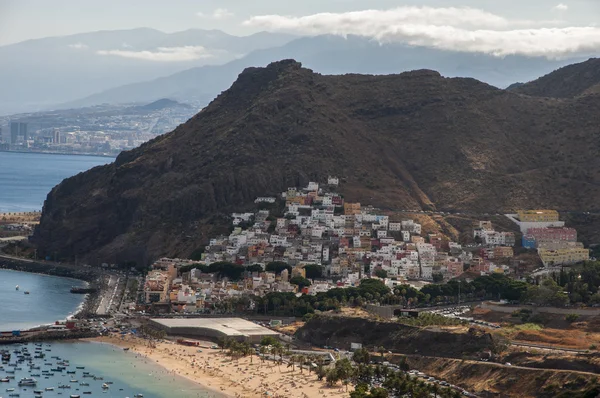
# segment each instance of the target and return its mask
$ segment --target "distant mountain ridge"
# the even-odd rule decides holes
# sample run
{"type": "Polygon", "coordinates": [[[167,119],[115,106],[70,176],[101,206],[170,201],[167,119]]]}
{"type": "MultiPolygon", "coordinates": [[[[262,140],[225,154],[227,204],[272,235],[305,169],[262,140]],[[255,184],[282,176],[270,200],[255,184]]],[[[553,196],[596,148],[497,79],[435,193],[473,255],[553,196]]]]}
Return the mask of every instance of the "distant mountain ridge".
{"type": "Polygon", "coordinates": [[[169,108],[181,108],[192,109],[191,105],[181,103],[167,98],[163,98],[155,101],[149,104],[137,106],[136,109],[149,111],[166,109],[169,108]]]}
{"type": "Polygon", "coordinates": [[[445,211],[506,212],[522,208],[551,208],[583,211],[598,210],[600,193],[600,145],[597,129],[600,124],[600,96],[582,96],[561,100],[533,97],[503,90],[470,78],[443,78],[437,71],[421,70],[386,76],[358,75],[320,75],[290,59],[259,68],[246,68],[232,85],[184,125],[131,151],[122,153],[112,164],[96,168],[65,180],[50,192],[45,202],[41,221],[32,239],[41,254],[50,254],[66,260],[119,263],[131,260],[145,264],[160,256],[186,257],[205,244],[210,237],[228,231],[230,213],[253,208],[256,196],[276,195],[291,186],[302,186],[309,181],[323,181],[331,174],[343,179],[340,191],[347,200],[393,209],[437,209],[445,211]]]}
{"type": "Polygon", "coordinates": [[[323,36],[298,38],[280,47],[254,51],[246,56],[222,65],[212,65],[188,69],[172,75],[119,87],[61,105],[67,107],[89,106],[102,103],[151,101],[158,98],[167,97],[185,101],[192,99],[207,104],[219,93],[231,85],[240,70],[249,67],[262,67],[278,59],[294,58],[319,73],[332,74],[360,73],[365,74],[388,74],[420,69],[438,70],[446,77],[471,77],[500,88],[506,87],[515,81],[529,81],[567,64],[581,61],[581,59],[555,61],[540,57],[511,56],[500,58],[490,55],[447,51],[396,44],[381,44],[372,40],[355,36],[341,37],[327,35],[323,36]]]}
{"type": "MultiPolygon", "coordinates": [[[[280,46],[296,38],[286,34],[259,33],[242,37],[233,36],[217,30],[192,29],[180,32],[166,33],[154,29],[139,28],[137,29],[93,32],[32,40],[0,47],[0,115],[23,112],[32,112],[51,108],[58,104],[90,95],[97,92],[135,82],[145,81],[201,65],[220,64],[236,59],[255,50],[280,46]]],[[[140,102],[149,102],[159,98],[145,98],[140,102]]]]}
{"type": "Polygon", "coordinates": [[[566,66],[528,83],[517,86],[512,88],[513,91],[531,96],[561,98],[572,98],[582,95],[600,94],[600,58],[593,58],[583,62],[566,66]]]}

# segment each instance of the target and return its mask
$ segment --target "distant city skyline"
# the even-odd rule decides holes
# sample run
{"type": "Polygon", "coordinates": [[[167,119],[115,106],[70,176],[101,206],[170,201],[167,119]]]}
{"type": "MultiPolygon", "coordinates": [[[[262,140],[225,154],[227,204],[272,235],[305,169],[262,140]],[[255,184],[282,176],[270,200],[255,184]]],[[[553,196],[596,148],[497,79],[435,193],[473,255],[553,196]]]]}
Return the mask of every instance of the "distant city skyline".
{"type": "Polygon", "coordinates": [[[597,52],[600,48],[600,28],[597,23],[600,12],[600,3],[596,0],[532,0],[528,1],[456,0],[307,0],[297,3],[269,0],[244,1],[240,0],[217,1],[159,0],[87,0],[83,2],[72,0],[0,0],[0,46],[31,39],[103,30],[127,29],[145,27],[171,32],[189,29],[218,29],[234,35],[246,35],[261,31],[281,31],[303,35],[326,34],[357,34],[383,41],[397,41],[440,48],[492,53],[498,55],[512,54],[559,56],[575,52],[597,52]]]}

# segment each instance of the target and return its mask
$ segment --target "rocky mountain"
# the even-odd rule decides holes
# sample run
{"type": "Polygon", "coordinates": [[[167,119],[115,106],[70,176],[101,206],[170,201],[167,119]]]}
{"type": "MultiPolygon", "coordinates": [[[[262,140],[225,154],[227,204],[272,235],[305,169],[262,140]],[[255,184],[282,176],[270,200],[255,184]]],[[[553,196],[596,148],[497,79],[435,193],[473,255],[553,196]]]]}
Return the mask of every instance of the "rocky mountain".
{"type": "Polygon", "coordinates": [[[275,195],[290,186],[299,186],[311,180],[322,181],[329,175],[337,175],[344,181],[340,189],[346,199],[394,209],[429,208],[497,212],[536,207],[588,210],[597,209],[600,190],[600,142],[596,137],[600,118],[600,99],[590,96],[561,100],[531,97],[496,88],[471,78],[446,78],[430,69],[385,76],[357,75],[324,76],[302,67],[298,62],[289,60],[243,71],[233,85],[193,118],[173,131],[120,156],[112,164],[96,168],[66,180],[52,190],[45,201],[41,222],[33,237],[40,253],[65,259],[95,262],[148,261],[162,255],[185,256],[204,245],[212,234],[224,231],[229,213],[251,207],[256,196],[275,195]]]}
{"type": "MultiPolygon", "coordinates": [[[[256,50],[280,46],[294,39],[292,35],[264,33],[241,37],[233,36],[217,30],[192,29],[180,32],[168,33],[146,28],[125,30],[101,31],[32,40],[0,47],[0,115],[22,112],[30,112],[52,108],[58,104],[78,99],[100,91],[136,82],[146,81],[194,67],[226,63],[256,50]]],[[[149,102],[163,97],[143,98],[142,102],[149,102]]]]}
{"type": "Polygon", "coordinates": [[[241,58],[222,65],[209,65],[191,68],[171,75],[112,88],[63,105],[67,107],[91,106],[104,103],[145,102],[166,97],[188,102],[192,100],[200,104],[206,105],[218,94],[229,87],[243,68],[264,66],[275,60],[293,58],[319,73],[332,74],[359,73],[364,74],[390,74],[419,69],[437,70],[446,77],[471,77],[503,89],[516,80],[529,81],[560,67],[581,60],[575,59],[556,61],[541,57],[508,56],[501,58],[492,55],[439,50],[430,48],[409,46],[395,43],[381,43],[365,38],[354,36],[343,37],[326,35],[323,36],[298,38],[282,46],[255,51],[241,58]]]}
{"type": "Polygon", "coordinates": [[[584,62],[566,66],[535,80],[528,83],[512,87],[512,91],[532,96],[560,98],[571,98],[582,95],[600,94],[600,58],[593,58],[584,62]]]}

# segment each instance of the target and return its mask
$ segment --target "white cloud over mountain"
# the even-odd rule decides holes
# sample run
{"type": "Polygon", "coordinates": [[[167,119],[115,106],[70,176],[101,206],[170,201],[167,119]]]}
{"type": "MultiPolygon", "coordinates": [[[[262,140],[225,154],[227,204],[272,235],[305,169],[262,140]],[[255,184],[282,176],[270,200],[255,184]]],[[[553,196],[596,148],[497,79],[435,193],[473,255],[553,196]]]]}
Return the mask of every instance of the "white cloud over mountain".
{"type": "Polygon", "coordinates": [[[211,18],[216,20],[220,20],[229,18],[234,16],[234,13],[225,8],[217,8],[210,14],[206,14],[202,12],[197,12],[197,16],[204,18],[211,18]]]}
{"type": "Polygon", "coordinates": [[[565,3],[560,3],[554,7],[555,10],[560,11],[567,11],[569,9],[568,5],[564,4],[565,3]]]}
{"type": "Polygon", "coordinates": [[[153,51],[147,50],[142,51],[124,50],[101,50],[97,51],[97,54],[102,55],[119,56],[119,57],[161,62],[179,62],[210,58],[215,56],[205,48],[201,46],[183,46],[181,47],[160,47],[153,51]]]}
{"type": "Polygon", "coordinates": [[[74,49],[86,49],[89,47],[85,44],[81,43],[75,43],[73,44],[69,44],[68,47],[74,49]]]}
{"type": "Polygon", "coordinates": [[[245,21],[243,25],[271,31],[281,31],[309,35],[333,34],[338,35],[357,35],[371,38],[381,42],[397,42],[446,50],[479,52],[501,56],[514,54],[557,58],[579,54],[589,54],[600,50],[600,28],[592,27],[564,27],[554,21],[534,21],[512,20],[481,10],[470,8],[401,7],[388,10],[370,10],[340,13],[322,13],[299,17],[272,15],[255,16],[245,21]]]}

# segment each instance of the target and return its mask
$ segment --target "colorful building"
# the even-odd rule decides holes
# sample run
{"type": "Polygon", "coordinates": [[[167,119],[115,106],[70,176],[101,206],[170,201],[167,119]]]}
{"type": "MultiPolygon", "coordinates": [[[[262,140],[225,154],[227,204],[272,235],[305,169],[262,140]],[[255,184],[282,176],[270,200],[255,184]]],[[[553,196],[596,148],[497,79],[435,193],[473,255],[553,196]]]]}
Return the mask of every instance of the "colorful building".
{"type": "Polygon", "coordinates": [[[542,261],[545,266],[564,265],[568,265],[590,260],[589,259],[589,250],[584,248],[570,248],[566,249],[553,250],[543,249],[539,249],[538,252],[540,257],[542,261]]]}
{"type": "Polygon", "coordinates": [[[519,220],[522,222],[552,222],[559,221],[559,213],[555,210],[522,210],[517,212],[519,220]]]}

